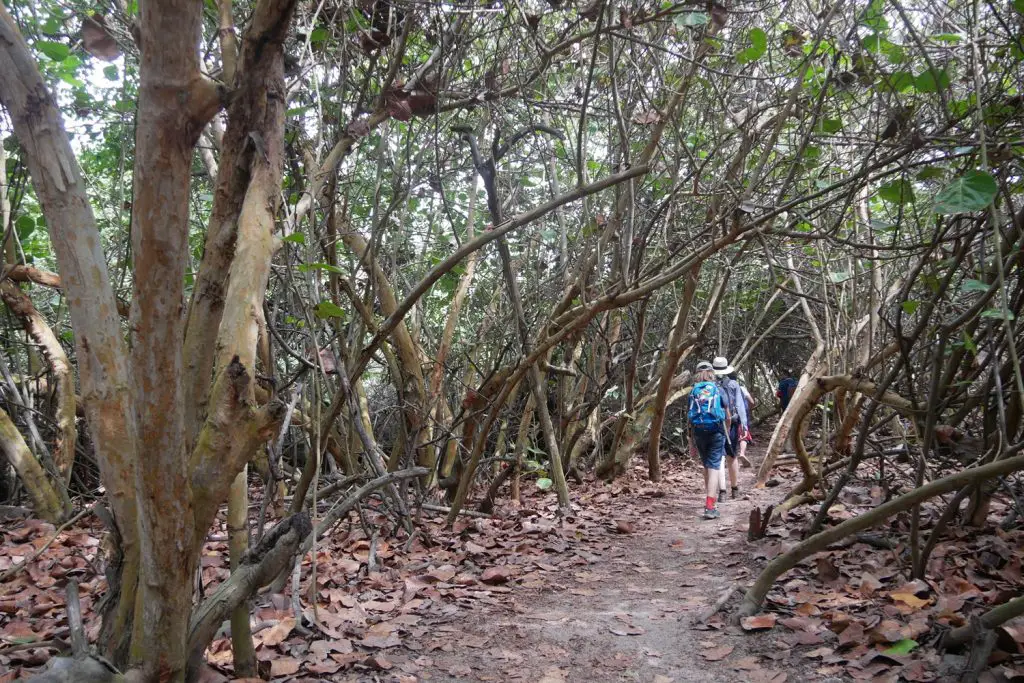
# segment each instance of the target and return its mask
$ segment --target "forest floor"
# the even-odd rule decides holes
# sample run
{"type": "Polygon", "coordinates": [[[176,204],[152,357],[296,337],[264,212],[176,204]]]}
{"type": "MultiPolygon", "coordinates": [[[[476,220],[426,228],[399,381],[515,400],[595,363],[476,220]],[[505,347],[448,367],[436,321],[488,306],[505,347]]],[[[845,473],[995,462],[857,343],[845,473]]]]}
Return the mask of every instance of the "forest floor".
{"type": "MultiPolygon", "coordinates": [[[[740,498],[720,502],[721,519],[703,520],[703,483],[697,468],[672,464],[661,486],[644,481],[646,472],[633,472],[631,482],[592,496],[585,515],[604,519],[606,533],[579,547],[543,558],[544,577],[509,591],[498,604],[486,605],[449,624],[453,647],[431,652],[418,661],[425,666],[417,675],[423,680],[456,681],[640,681],[660,683],[746,680],[755,683],[782,683],[793,670],[767,643],[727,624],[729,614],[719,612],[705,625],[698,619],[721,595],[752,576],[745,539],[750,507],[770,503],[778,490],[751,490],[752,470],[741,470],[740,498]]],[[[812,680],[809,670],[787,680],[812,680]]]]}
{"type": "MultiPolygon", "coordinates": [[[[741,469],[741,497],[720,503],[721,519],[704,521],[701,472],[695,462],[669,458],[662,483],[650,483],[640,461],[611,485],[593,480],[572,488],[572,513],[559,516],[553,492],[540,492],[525,478],[523,504],[501,506],[493,517],[465,516],[449,532],[440,517],[422,519],[413,539],[390,541],[367,534],[355,520],[334,532],[318,549],[315,576],[308,555],[303,567],[300,615],[289,595],[261,595],[254,607],[254,637],[262,675],[275,681],[529,681],[542,683],[624,681],[655,683],[720,680],[758,683],[864,681],[956,681],[967,662],[966,653],[943,654],[933,649],[937,632],[966,622],[966,615],[1021,593],[1021,532],[955,533],[935,550],[936,568],[928,582],[909,580],[901,546],[883,550],[860,543],[837,546],[797,566],[768,596],[765,613],[736,626],[729,619],[743,592],[739,591],[705,623],[700,617],[733,587],[746,588],[769,559],[796,543],[812,509],[795,510],[759,541],[747,542],[747,525],[752,508],[778,503],[796,473],[777,472],[778,488],[753,489],[754,470],[741,469]]],[[[94,518],[56,534],[51,526],[32,521],[5,522],[0,532],[0,683],[33,673],[66,644],[63,587],[68,577],[78,579],[91,638],[97,634],[94,604],[106,586],[98,570],[102,529],[94,518]]],[[[986,683],[1024,680],[1024,624],[1010,624],[1000,631],[1000,644],[980,680],[986,683]]],[[[202,573],[207,592],[228,574],[224,532],[214,534],[203,556],[202,573]]],[[[882,492],[870,482],[853,486],[831,513],[834,522],[878,503],[882,492]]],[[[230,640],[222,634],[210,649],[203,683],[232,680],[230,640]]]]}

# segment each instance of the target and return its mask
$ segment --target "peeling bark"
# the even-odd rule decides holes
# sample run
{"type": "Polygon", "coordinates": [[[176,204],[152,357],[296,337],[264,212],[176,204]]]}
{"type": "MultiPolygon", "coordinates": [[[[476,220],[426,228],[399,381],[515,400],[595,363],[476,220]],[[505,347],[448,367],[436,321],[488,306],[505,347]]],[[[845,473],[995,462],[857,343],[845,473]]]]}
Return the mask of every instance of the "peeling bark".
{"type": "Polygon", "coordinates": [[[77,441],[76,412],[77,408],[72,367],[63,348],[49,326],[36,309],[29,297],[11,283],[3,282],[0,286],[0,296],[8,307],[20,318],[27,333],[41,349],[54,379],[55,408],[55,419],[58,429],[58,438],[52,453],[54,462],[62,478],[65,488],[70,481],[77,441]]]}

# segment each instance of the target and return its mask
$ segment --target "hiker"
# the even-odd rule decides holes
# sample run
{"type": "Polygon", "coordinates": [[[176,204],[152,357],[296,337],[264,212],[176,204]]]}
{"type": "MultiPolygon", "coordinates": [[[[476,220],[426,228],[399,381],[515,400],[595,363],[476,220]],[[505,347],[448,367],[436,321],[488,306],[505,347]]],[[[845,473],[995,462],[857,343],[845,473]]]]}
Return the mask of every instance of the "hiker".
{"type": "Polygon", "coordinates": [[[720,515],[716,503],[719,484],[719,470],[723,458],[726,427],[726,415],[712,365],[706,361],[701,361],[697,366],[689,401],[688,420],[690,427],[690,447],[691,455],[698,453],[703,464],[706,489],[705,507],[703,515],[705,519],[717,519],[720,515]]]}
{"type": "MultiPolygon", "coordinates": [[[[739,490],[738,481],[738,456],[741,451],[741,435],[748,431],[748,418],[746,406],[739,384],[735,378],[736,371],[729,363],[727,357],[715,357],[712,365],[714,373],[718,378],[723,401],[728,417],[728,428],[725,449],[726,457],[725,462],[732,499],[737,499],[739,490]]],[[[725,477],[720,482],[722,499],[725,495],[725,477]]]]}
{"type": "Polygon", "coordinates": [[[791,373],[785,372],[778,385],[778,389],[775,396],[780,399],[780,412],[784,412],[787,408],[794,393],[798,385],[797,379],[793,378],[791,373]]]}
{"type": "Polygon", "coordinates": [[[742,399],[745,403],[745,412],[747,416],[747,426],[739,433],[739,454],[738,458],[741,464],[745,467],[751,466],[746,456],[746,452],[748,443],[752,443],[751,424],[753,420],[753,411],[757,404],[746,387],[741,378],[734,373],[730,377],[737,381],[742,399]]]}

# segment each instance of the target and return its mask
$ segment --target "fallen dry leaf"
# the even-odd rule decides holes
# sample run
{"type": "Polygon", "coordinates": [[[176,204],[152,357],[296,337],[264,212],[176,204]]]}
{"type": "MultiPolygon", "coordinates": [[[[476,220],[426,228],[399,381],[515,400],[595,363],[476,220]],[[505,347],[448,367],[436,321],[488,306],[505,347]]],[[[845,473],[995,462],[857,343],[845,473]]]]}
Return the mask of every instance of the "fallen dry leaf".
{"type": "Polygon", "coordinates": [[[298,672],[301,665],[301,661],[293,657],[279,657],[271,660],[271,675],[275,677],[292,675],[298,672]]]}
{"type": "Polygon", "coordinates": [[[626,626],[614,627],[610,627],[609,630],[612,634],[620,636],[628,636],[641,635],[646,632],[643,628],[633,625],[624,625],[626,626]]]}
{"type": "Polygon", "coordinates": [[[720,661],[726,658],[734,651],[734,647],[730,645],[720,645],[722,646],[713,647],[702,651],[701,656],[706,660],[714,662],[720,661]]]}
{"type": "Polygon", "coordinates": [[[294,628],[296,621],[294,617],[286,617],[270,628],[265,633],[261,634],[261,639],[264,645],[270,647],[275,647],[279,645],[288,638],[294,628]]]}
{"type": "Polygon", "coordinates": [[[889,596],[893,601],[902,603],[916,610],[927,606],[931,603],[930,599],[924,599],[917,597],[914,593],[897,592],[889,593],[889,596]]]}
{"type": "Polygon", "coordinates": [[[767,613],[743,618],[740,623],[744,631],[754,631],[771,629],[775,626],[777,618],[774,613],[767,613]]]}

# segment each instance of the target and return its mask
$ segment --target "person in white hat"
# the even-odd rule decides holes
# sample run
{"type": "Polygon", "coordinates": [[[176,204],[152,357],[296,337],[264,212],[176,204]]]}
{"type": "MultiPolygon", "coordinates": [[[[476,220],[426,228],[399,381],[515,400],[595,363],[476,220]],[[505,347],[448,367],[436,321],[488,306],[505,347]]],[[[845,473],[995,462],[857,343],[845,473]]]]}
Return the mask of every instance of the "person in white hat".
{"type": "MultiPolygon", "coordinates": [[[[748,432],[748,418],[745,401],[738,381],[731,376],[737,373],[726,357],[718,356],[712,362],[713,371],[719,379],[723,401],[729,418],[726,443],[726,457],[722,465],[727,471],[733,499],[738,497],[738,456],[740,452],[741,437],[748,432]]],[[[725,496],[725,479],[723,475],[720,483],[722,487],[720,498],[725,496]]]]}

